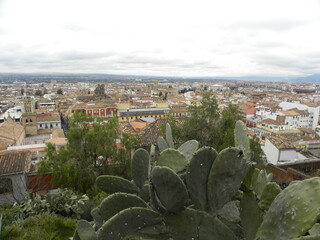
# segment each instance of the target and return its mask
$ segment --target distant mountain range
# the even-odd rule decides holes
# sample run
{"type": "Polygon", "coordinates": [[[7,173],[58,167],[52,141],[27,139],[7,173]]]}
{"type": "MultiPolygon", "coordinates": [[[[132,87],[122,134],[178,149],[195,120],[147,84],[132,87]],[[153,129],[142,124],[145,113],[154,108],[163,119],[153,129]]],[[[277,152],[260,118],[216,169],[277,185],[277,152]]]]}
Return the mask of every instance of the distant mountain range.
{"type": "Polygon", "coordinates": [[[273,76],[253,75],[237,77],[215,76],[209,76],[199,77],[195,76],[191,77],[164,76],[158,76],[136,75],[101,74],[93,73],[0,73],[0,81],[3,80],[26,80],[24,81],[33,80],[47,80],[54,79],[79,81],[84,80],[98,80],[102,81],[105,80],[118,81],[138,79],[142,79],[146,81],[156,79],[160,80],[183,81],[193,81],[197,80],[202,81],[209,81],[230,80],[237,81],[235,80],[246,81],[253,81],[276,82],[281,82],[304,83],[320,83],[320,74],[315,74],[307,76],[293,77],[277,76],[273,76]]]}

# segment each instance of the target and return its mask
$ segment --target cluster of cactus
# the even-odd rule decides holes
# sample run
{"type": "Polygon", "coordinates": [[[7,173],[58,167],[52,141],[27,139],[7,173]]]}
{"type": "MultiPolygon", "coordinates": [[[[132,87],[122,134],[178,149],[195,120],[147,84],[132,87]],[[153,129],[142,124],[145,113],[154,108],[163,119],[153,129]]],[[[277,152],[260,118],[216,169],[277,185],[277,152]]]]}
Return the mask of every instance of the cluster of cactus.
{"type": "Polygon", "coordinates": [[[205,147],[198,149],[199,145],[196,140],[188,141],[179,148],[175,150],[170,125],[166,126],[166,138],[159,137],[158,144],[160,152],[159,158],[155,159],[155,147],[151,149],[150,153],[143,149],[138,149],[134,154],[132,161],[132,181],[113,176],[99,176],[96,182],[98,187],[111,195],[102,201],[100,205],[91,212],[94,219],[93,225],[83,220],[79,220],[74,239],[88,240],[103,239],[167,239],[234,240],[238,239],[255,240],[266,240],[275,239],[279,240],[320,239],[320,226],[317,222],[320,217],[320,178],[314,178],[299,182],[294,182],[282,191],[278,185],[272,182],[272,175],[267,175],[265,169],[257,169],[250,160],[250,144],[246,132],[246,128],[242,122],[238,120],[235,131],[235,141],[236,147],[229,147],[218,153],[213,148],[205,147]]]}

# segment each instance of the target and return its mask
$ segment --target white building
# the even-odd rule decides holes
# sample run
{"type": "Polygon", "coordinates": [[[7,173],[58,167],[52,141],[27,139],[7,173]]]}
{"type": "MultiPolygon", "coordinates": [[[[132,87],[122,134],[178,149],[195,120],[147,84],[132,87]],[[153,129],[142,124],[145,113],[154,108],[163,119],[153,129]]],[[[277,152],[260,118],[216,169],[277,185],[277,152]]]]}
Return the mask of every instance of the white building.
{"type": "Polygon", "coordinates": [[[21,106],[17,106],[9,109],[4,113],[0,115],[0,122],[2,122],[10,117],[15,120],[18,121],[21,119],[22,113],[22,108],[21,106]]]}
{"type": "Polygon", "coordinates": [[[57,129],[61,128],[61,119],[59,114],[52,113],[54,114],[43,114],[37,115],[37,128],[38,130],[47,129],[57,129]]]}
{"type": "Polygon", "coordinates": [[[309,106],[297,103],[287,102],[283,102],[279,104],[279,107],[282,108],[283,112],[282,112],[286,117],[285,121],[286,125],[289,125],[294,127],[295,128],[306,128],[310,129],[315,130],[318,124],[319,116],[319,111],[320,107],[309,107],[309,106]]]}
{"type": "Polygon", "coordinates": [[[265,143],[265,145],[261,147],[266,155],[266,156],[268,163],[270,163],[274,165],[280,165],[285,163],[294,162],[300,160],[306,160],[307,158],[303,155],[297,152],[295,147],[292,142],[285,138],[279,137],[267,137],[265,143]]]}

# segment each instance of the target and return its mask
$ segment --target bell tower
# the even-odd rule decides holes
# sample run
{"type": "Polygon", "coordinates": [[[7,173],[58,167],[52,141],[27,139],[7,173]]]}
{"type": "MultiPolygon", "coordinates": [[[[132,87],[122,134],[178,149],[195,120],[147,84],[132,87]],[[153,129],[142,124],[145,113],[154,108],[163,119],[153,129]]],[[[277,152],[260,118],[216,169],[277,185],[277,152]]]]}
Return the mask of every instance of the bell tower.
{"type": "Polygon", "coordinates": [[[30,97],[25,97],[24,100],[23,110],[22,119],[22,124],[25,129],[25,132],[27,136],[32,136],[37,135],[37,121],[36,114],[34,108],[34,103],[30,97]]]}

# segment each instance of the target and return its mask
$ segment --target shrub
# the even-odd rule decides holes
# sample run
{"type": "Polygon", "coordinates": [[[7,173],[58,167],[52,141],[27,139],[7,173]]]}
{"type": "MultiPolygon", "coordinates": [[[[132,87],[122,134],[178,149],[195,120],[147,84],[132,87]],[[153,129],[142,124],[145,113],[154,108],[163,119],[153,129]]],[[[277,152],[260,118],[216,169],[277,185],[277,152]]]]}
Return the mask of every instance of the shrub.
{"type": "Polygon", "coordinates": [[[3,240],[50,240],[68,240],[72,235],[75,229],[76,220],[70,219],[53,214],[45,213],[30,217],[21,222],[4,228],[3,232],[0,233],[0,239],[3,240]]]}
{"type": "Polygon", "coordinates": [[[24,199],[20,202],[20,206],[23,212],[28,216],[32,216],[37,215],[41,213],[54,213],[59,214],[66,217],[79,218],[84,212],[84,208],[86,204],[89,199],[86,195],[80,195],[82,196],[76,195],[73,191],[66,189],[59,189],[57,193],[52,194],[48,194],[43,197],[37,194],[27,193],[24,199]]]}

